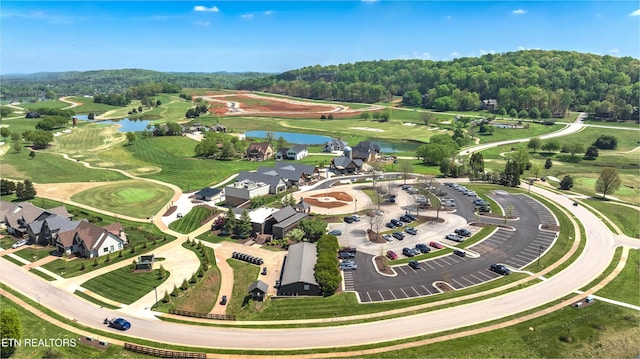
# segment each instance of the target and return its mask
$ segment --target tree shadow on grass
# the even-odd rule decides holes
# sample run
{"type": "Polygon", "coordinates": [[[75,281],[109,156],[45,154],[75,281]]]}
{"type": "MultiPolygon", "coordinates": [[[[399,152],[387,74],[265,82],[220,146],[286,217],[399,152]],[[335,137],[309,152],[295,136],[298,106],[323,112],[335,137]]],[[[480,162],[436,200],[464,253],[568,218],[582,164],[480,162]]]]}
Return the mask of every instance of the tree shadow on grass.
{"type": "Polygon", "coordinates": [[[581,158],[576,156],[566,155],[558,155],[557,159],[563,162],[576,163],[577,163],[581,162],[581,158]]]}

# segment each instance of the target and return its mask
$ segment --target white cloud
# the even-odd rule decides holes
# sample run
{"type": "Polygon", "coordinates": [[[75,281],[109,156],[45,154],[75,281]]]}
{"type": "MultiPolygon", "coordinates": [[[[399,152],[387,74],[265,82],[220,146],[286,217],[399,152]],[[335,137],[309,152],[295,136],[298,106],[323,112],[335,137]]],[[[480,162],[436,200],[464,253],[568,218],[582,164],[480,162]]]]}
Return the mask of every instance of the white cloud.
{"type": "Polygon", "coordinates": [[[630,13],[629,16],[640,16],[640,9],[636,10],[630,13]]]}
{"type": "Polygon", "coordinates": [[[269,16],[273,14],[273,11],[269,10],[268,11],[264,11],[263,13],[265,16],[269,16]]]}
{"type": "Polygon", "coordinates": [[[459,52],[454,52],[456,51],[449,53],[449,57],[453,59],[458,58],[462,56],[459,52]]]}
{"type": "Polygon", "coordinates": [[[247,19],[251,19],[255,16],[252,14],[244,14],[240,16],[242,17],[240,18],[247,19]]]}
{"type": "Polygon", "coordinates": [[[527,11],[523,9],[515,9],[517,10],[513,10],[512,13],[517,15],[521,15],[526,13],[527,11]]]}
{"type": "Polygon", "coordinates": [[[210,22],[206,21],[197,21],[193,23],[196,25],[206,27],[210,25],[210,22]]]}
{"type": "Polygon", "coordinates": [[[215,6],[209,7],[198,5],[196,7],[195,5],[193,10],[197,12],[219,12],[219,9],[215,6]]]}
{"type": "Polygon", "coordinates": [[[617,54],[619,53],[619,49],[617,48],[612,48],[614,49],[610,49],[608,52],[610,53],[617,54]]]}
{"type": "Polygon", "coordinates": [[[481,55],[492,54],[496,53],[495,52],[494,50],[487,50],[481,49],[479,50],[481,55]]]}

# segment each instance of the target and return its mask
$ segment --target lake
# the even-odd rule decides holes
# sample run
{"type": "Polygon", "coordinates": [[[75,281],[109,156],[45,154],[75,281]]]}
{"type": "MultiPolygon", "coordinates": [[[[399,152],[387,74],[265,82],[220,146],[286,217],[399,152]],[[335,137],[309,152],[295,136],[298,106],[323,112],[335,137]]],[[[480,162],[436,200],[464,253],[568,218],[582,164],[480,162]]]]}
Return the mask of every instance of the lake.
{"type": "Polygon", "coordinates": [[[93,120],[88,120],[87,115],[75,115],[80,120],[88,121],[100,124],[107,125],[116,124],[121,125],[117,128],[119,132],[140,132],[146,130],[148,125],[152,123],[148,120],[138,119],[133,119],[126,118],[114,120],[101,120],[97,121],[93,120]]]}
{"type": "MultiPolygon", "coordinates": [[[[307,134],[288,132],[271,132],[274,136],[274,140],[276,140],[282,136],[286,142],[293,144],[315,145],[327,143],[331,138],[331,137],[320,135],[307,134]]],[[[394,142],[382,141],[375,139],[368,139],[371,141],[379,145],[382,153],[401,152],[415,152],[420,143],[413,142],[394,142]]],[[[267,131],[256,130],[254,131],[249,131],[245,133],[245,137],[265,139],[267,131]]],[[[351,145],[356,145],[356,143],[352,143],[351,145]]]]}

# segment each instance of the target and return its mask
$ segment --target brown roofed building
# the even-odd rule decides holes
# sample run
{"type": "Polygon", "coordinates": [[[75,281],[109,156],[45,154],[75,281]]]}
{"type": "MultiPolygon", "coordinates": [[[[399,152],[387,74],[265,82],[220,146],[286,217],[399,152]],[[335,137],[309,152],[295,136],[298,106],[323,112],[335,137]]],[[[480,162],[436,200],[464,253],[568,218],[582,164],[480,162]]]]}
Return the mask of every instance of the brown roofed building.
{"type": "Polygon", "coordinates": [[[258,143],[254,142],[249,145],[247,152],[247,159],[250,160],[263,161],[272,158],[274,155],[274,150],[271,144],[266,142],[258,143]]]}
{"type": "MultiPolygon", "coordinates": [[[[123,249],[126,243],[122,238],[112,233],[108,229],[100,227],[85,221],[81,221],[75,229],[69,231],[56,233],[56,246],[58,252],[88,258],[96,258],[123,249]]],[[[111,230],[118,229],[113,225],[109,225],[111,230]]]]}

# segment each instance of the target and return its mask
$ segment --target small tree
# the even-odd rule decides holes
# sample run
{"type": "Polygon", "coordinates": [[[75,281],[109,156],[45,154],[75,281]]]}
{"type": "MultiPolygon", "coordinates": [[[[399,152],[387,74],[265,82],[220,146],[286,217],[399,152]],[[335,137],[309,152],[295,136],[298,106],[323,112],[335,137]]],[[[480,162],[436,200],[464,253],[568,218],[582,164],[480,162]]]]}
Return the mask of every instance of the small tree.
{"type": "Polygon", "coordinates": [[[528,148],[533,149],[534,154],[541,145],[541,139],[538,137],[534,137],[530,139],[527,145],[528,148]]]}
{"type": "Polygon", "coordinates": [[[188,284],[186,279],[184,279],[182,284],[180,288],[183,290],[189,289],[188,288],[188,284]]]}
{"type": "Polygon", "coordinates": [[[621,180],[615,168],[607,167],[602,169],[599,177],[596,182],[595,187],[596,191],[602,193],[604,198],[606,198],[606,195],[615,192],[619,188],[621,184],[621,180]]]}
{"type": "Polygon", "coordinates": [[[573,181],[570,175],[565,175],[561,181],[560,184],[560,188],[564,190],[570,190],[573,186],[573,181]]]}
{"type": "Polygon", "coordinates": [[[166,290],[164,296],[162,300],[163,303],[167,303],[170,302],[170,297],[167,291],[166,290]]]}
{"type": "Polygon", "coordinates": [[[172,292],[171,291],[171,296],[173,297],[177,297],[179,293],[178,289],[176,285],[174,285],[174,288],[172,292]]]}
{"type": "Polygon", "coordinates": [[[130,145],[137,139],[135,132],[127,132],[126,134],[126,138],[128,142],[129,146],[130,145]]]}
{"type": "Polygon", "coordinates": [[[94,268],[95,267],[99,265],[97,258],[95,258],[93,264],[94,268]]]}
{"type": "Polygon", "coordinates": [[[0,313],[0,338],[3,344],[0,348],[0,357],[4,358],[8,358],[13,355],[16,349],[15,344],[21,340],[23,334],[21,321],[17,311],[12,308],[3,309],[0,313]],[[7,340],[7,344],[5,344],[5,339],[14,339],[12,340],[7,340]]]}
{"type": "Polygon", "coordinates": [[[518,118],[518,114],[516,109],[514,108],[512,108],[509,112],[509,117],[513,119],[514,118],[518,118]]]}
{"type": "Polygon", "coordinates": [[[21,152],[22,148],[22,143],[21,145],[20,141],[15,141],[12,146],[13,150],[17,153],[21,152]]]}
{"type": "Polygon", "coordinates": [[[85,264],[86,263],[82,262],[80,268],[81,271],[84,271],[86,268],[85,264]]]}
{"type": "Polygon", "coordinates": [[[587,150],[584,158],[588,160],[594,160],[599,154],[597,147],[593,146],[590,146],[587,150]]]}
{"type": "Polygon", "coordinates": [[[31,159],[35,158],[36,154],[34,151],[30,151],[29,156],[31,159]]]}
{"type": "Polygon", "coordinates": [[[546,159],[544,167],[546,169],[550,169],[552,166],[552,160],[548,158],[549,159],[546,159]]]}

